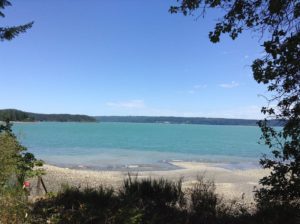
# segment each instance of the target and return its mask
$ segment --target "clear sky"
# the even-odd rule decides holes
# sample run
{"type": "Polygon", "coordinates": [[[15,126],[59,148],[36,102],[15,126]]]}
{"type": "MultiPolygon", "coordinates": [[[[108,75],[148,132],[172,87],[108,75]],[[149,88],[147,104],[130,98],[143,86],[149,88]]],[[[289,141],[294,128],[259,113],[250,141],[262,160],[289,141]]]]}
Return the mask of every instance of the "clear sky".
{"type": "Polygon", "coordinates": [[[264,98],[258,94],[266,95],[266,87],[258,85],[253,78],[250,67],[252,60],[261,55],[262,49],[259,45],[259,37],[249,33],[244,34],[234,41],[225,36],[219,44],[209,43],[208,32],[212,30],[218,16],[218,12],[209,12],[206,18],[189,17],[168,14],[169,5],[176,4],[175,0],[113,0],[108,1],[88,0],[15,0],[12,7],[5,9],[6,19],[0,19],[0,26],[15,25],[31,21],[35,22],[31,30],[10,42],[0,42],[0,81],[1,85],[0,108],[14,108],[32,112],[49,113],[64,113],[98,115],[143,115],[221,117],[234,118],[260,118],[260,107],[266,103],[264,98]]]}

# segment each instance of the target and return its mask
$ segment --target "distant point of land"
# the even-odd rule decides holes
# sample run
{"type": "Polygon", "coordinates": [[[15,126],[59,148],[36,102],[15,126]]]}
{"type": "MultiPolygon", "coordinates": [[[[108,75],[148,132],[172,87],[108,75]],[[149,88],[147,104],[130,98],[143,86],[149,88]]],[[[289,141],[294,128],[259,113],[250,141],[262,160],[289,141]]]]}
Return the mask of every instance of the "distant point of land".
{"type": "Polygon", "coordinates": [[[0,121],[4,121],[8,119],[11,121],[27,122],[42,121],[63,122],[96,122],[96,119],[93,117],[85,115],[81,115],[61,114],[41,114],[37,113],[25,112],[20,110],[12,109],[2,109],[4,110],[0,110],[0,121]]]}

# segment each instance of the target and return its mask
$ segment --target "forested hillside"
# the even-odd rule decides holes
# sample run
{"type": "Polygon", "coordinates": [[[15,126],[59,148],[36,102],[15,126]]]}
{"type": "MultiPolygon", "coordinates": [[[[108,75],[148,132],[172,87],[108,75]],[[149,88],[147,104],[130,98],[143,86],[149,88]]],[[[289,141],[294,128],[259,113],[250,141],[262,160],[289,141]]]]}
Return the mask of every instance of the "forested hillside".
{"type": "Polygon", "coordinates": [[[81,115],[61,114],[42,114],[26,112],[18,110],[12,109],[3,109],[5,110],[0,110],[0,120],[3,121],[8,119],[11,121],[47,121],[68,122],[95,122],[96,120],[95,118],[85,115],[81,115]]]}
{"type": "MultiPolygon", "coordinates": [[[[193,124],[216,125],[237,125],[256,126],[258,121],[259,120],[249,119],[236,119],[216,118],[212,118],[190,117],[166,117],[138,116],[99,116],[95,117],[97,121],[104,122],[121,122],[144,123],[160,123],[183,124],[193,124]]],[[[281,122],[277,120],[273,120],[269,122],[273,126],[281,126],[283,122],[281,122]]]]}

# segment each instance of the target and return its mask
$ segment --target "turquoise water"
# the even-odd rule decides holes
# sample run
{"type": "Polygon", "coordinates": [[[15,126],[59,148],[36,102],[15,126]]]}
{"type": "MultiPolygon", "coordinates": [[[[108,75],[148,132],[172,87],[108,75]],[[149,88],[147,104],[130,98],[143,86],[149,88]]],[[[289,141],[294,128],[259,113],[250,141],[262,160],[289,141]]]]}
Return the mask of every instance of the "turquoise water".
{"type": "Polygon", "coordinates": [[[238,167],[257,165],[260,156],[267,151],[265,147],[258,144],[259,138],[261,133],[259,127],[245,126],[227,126],[175,124],[147,124],[125,123],[69,123],[42,122],[38,123],[18,123],[13,126],[14,131],[22,143],[39,158],[44,160],[48,163],[62,166],[73,167],[85,167],[97,169],[170,169],[173,167],[167,161],[177,160],[209,162],[214,162],[234,164],[238,167]]]}

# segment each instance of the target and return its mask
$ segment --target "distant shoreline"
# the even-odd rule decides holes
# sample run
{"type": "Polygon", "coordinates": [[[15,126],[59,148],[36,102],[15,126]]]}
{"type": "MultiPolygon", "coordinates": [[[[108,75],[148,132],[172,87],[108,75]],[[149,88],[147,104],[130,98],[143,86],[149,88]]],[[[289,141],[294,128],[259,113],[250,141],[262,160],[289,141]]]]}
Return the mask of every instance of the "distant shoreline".
{"type": "MultiPolygon", "coordinates": [[[[132,123],[146,123],[169,124],[188,124],[211,125],[222,125],[243,126],[258,126],[259,119],[254,119],[232,118],[218,118],[196,117],[185,117],[163,116],[94,116],[97,122],[109,122],[132,123]]],[[[274,120],[268,120],[269,126],[283,126],[284,122],[285,121],[279,120],[272,119],[274,120]]]]}
{"type": "Polygon", "coordinates": [[[150,123],[167,124],[189,124],[212,125],[231,125],[252,126],[257,126],[257,124],[258,120],[252,119],[240,119],[220,118],[216,118],[194,117],[183,117],[163,116],[96,116],[95,119],[100,122],[113,122],[136,123],[150,123]]]}
{"type": "MultiPolygon", "coordinates": [[[[4,121],[8,119],[15,122],[92,122],[115,122],[138,123],[148,123],[171,124],[190,124],[213,125],[219,125],[254,126],[258,126],[257,122],[260,120],[254,119],[232,118],[218,118],[196,117],[186,117],[164,116],[92,116],[75,114],[42,114],[38,113],[26,112],[20,110],[12,109],[4,109],[0,111],[0,120],[4,121]]],[[[279,120],[271,120],[267,122],[272,126],[282,126],[284,122],[279,120]]]]}

